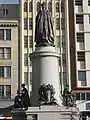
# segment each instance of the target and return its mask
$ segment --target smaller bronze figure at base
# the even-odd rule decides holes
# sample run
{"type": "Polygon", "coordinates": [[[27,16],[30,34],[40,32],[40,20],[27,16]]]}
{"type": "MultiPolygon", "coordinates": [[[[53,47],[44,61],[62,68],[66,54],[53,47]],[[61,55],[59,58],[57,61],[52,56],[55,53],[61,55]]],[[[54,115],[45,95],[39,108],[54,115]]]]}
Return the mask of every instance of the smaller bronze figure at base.
{"type": "Polygon", "coordinates": [[[69,91],[69,86],[67,85],[63,92],[63,103],[65,106],[72,107],[76,107],[76,98],[75,94],[72,93],[72,91],[69,91]]]}
{"type": "Polygon", "coordinates": [[[39,93],[40,99],[39,97],[40,105],[57,105],[57,102],[55,98],[54,99],[55,90],[53,86],[49,84],[48,85],[44,85],[44,84],[40,86],[39,93]]]}
{"type": "Polygon", "coordinates": [[[15,96],[14,103],[14,108],[20,108],[24,110],[27,110],[28,108],[29,105],[30,107],[30,100],[29,102],[30,98],[29,100],[28,90],[25,88],[25,84],[22,84],[22,89],[21,93],[18,89],[17,91],[17,95],[15,96]]]}
{"type": "Polygon", "coordinates": [[[23,108],[24,108],[28,109],[29,104],[30,100],[29,102],[29,96],[28,91],[25,87],[25,84],[22,84],[22,86],[21,97],[23,108]]]}
{"type": "Polygon", "coordinates": [[[21,91],[17,90],[17,95],[15,96],[14,103],[14,108],[22,108],[23,106],[21,100],[20,92],[21,91]]]}

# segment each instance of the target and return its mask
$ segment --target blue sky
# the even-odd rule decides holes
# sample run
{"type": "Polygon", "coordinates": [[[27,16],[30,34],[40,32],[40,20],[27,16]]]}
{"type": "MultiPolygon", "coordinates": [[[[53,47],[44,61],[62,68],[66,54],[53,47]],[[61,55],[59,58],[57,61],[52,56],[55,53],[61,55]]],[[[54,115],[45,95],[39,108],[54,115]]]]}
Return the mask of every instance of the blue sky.
{"type": "Polygon", "coordinates": [[[7,3],[5,4],[9,3],[7,4],[14,4],[12,3],[16,4],[20,2],[17,2],[20,0],[0,0],[0,4],[7,3]]]}

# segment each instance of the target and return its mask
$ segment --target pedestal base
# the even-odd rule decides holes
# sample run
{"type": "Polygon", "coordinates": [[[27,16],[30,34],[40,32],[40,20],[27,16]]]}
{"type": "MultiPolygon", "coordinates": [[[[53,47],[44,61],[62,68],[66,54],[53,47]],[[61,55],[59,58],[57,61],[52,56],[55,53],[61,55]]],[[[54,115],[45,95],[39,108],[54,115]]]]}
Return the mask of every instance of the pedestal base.
{"type": "Polygon", "coordinates": [[[38,106],[40,105],[39,101],[39,97],[40,97],[38,93],[39,93],[40,86],[43,85],[47,85],[49,84],[53,86],[55,90],[55,94],[54,96],[57,101],[57,104],[60,105],[62,104],[62,102],[60,98],[61,97],[60,90],[61,92],[60,86],[60,82],[59,67],[59,59],[60,55],[59,54],[55,49],[55,47],[53,47],[47,46],[49,47],[44,47],[36,48],[36,50],[32,53],[30,55],[32,62],[32,88],[31,101],[31,105],[34,106],[38,106]]]}
{"type": "Polygon", "coordinates": [[[29,107],[27,111],[18,110],[18,108],[16,112],[16,110],[12,111],[12,114],[13,120],[79,120],[80,118],[79,110],[75,107],[76,108],[72,107],[70,108],[66,107],[54,106],[42,106],[38,107],[29,107]]]}

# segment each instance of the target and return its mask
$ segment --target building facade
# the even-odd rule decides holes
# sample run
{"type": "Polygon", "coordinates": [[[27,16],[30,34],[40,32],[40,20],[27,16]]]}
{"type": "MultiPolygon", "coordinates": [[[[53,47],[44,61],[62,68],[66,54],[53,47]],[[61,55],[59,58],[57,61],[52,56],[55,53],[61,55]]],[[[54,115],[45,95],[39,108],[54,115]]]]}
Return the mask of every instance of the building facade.
{"type": "MultiPolygon", "coordinates": [[[[8,106],[11,105],[10,100],[14,99],[14,98],[16,94],[16,92],[19,86],[19,73],[20,75],[19,70],[19,42],[18,25],[18,18],[19,20],[18,13],[18,5],[8,5],[10,4],[6,5],[4,4],[0,6],[0,108],[3,108],[8,106]],[[13,14],[12,12],[13,10],[13,14]]],[[[13,102],[12,100],[11,102],[13,102]]]]}
{"type": "Polygon", "coordinates": [[[89,81],[90,75],[90,45],[89,47],[90,39],[90,0],[68,0],[69,16],[69,34],[70,52],[70,59],[71,77],[71,84],[73,91],[74,92],[76,93],[77,105],[82,112],[85,118],[90,119],[90,100],[90,79],[89,81]]]}

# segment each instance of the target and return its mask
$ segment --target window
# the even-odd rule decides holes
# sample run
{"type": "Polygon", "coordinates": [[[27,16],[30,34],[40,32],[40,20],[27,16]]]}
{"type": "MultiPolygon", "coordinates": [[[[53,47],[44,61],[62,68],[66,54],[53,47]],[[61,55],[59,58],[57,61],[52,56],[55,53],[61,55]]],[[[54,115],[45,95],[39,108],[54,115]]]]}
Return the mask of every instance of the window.
{"type": "Polygon", "coordinates": [[[24,72],[24,81],[25,85],[28,85],[28,72],[24,72]]]}
{"type": "Polygon", "coordinates": [[[10,59],[11,57],[11,48],[9,47],[5,47],[7,48],[0,47],[0,59],[10,59]]]}
{"type": "Polygon", "coordinates": [[[37,11],[38,13],[41,9],[41,5],[40,2],[37,2],[37,11]]]}
{"type": "Polygon", "coordinates": [[[57,1],[56,6],[56,12],[59,12],[59,3],[57,1]]]}
{"type": "Polygon", "coordinates": [[[3,99],[3,98],[6,99],[4,98],[9,99],[11,98],[11,85],[5,85],[7,86],[3,85],[0,85],[0,98],[3,99]]]}
{"type": "Polygon", "coordinates": [[[8,9],[4,9],[4,15],[6,16],[8,13],[8,9]]]}
{"type": "Polygon", "coordinates": [[[10,78],[11,76],[11,66],[7,66],[5,72],[5,77],[8,78],[6,77],[10,78]]]}
{"type": "Polygon", "coordinates": [[[86,93],[76,93],[76,100],[86,100],[86,93]]]}
{"type": "Polygon", "coordinates": [[[33,45],[33,40],[32,36],[29,36],[29,40],[30,44],[29,42],[30,45],[29,45],[32,49],[33,45]]]}
{"type": "Polygon", "coordinates": [[[77,52],[77,57],[78,61],[85,61],[85,52],[77,52]]]}
{"type": "Polygon", "coordinates": [[[11,48],[9,47],[5,48],[4,47],[4,51],[5,57],[4,58],[10,59],[11,57],[11,48]]]}
{"type": "Polygon", "coordinates": [[[88,6],[90,6],[90,0],[88,0],[88,6]]]}
{"type": "Polygon", "coordinates": [[[61,12],[64,12],[64,2],[61,2],[61,12]]]}
{"type": "Polygon", "coordinates": [[[28,11],[28,7],[27,2],[24,2],[24,12],[27,12],[28,11]]]}
{"type": "Polygon", "coordinates": [[[29,18],[29,29],[32,29],[32,18],[29,18]]]}
{"type": "MultiPolygon", "coordinates": [[[[28,36],[24,36],[24,47],[28,47],[28,36]]],[[[33,40],[32,36],[29,36],[29,47],[32,47],[33,45],[33,40]]]]}
{"type": "Polygon", "coordinates": [[[32,12],[32,2],[29,2],[29,12],[32,12]]]}
{"type": "Polygon", "coordinates": [[[75,0],[75,5],[78,6],[82,6],[82,0],[75,0]]]}
{"type": "Polygon", "coordinates": [[[85,100],[85,93],[81,93],[81,100],[85,100]]]}
{"type": "Polygon", "coordinates": [[[30,83],[32,86],[32,72],[30,72],[30,83]]]}
{"type": "Polygon", "coordinates": [[[56,28],[58,31],[60,27],[60,23],[59,18],[56,18],[56,28]]]}
{"type": "Polygon", "coordinates": [[[4,29],[0,29],[0,40],[4,40],[4,29]]]}
{"type": "Polygon", "coordinates": [[[77,42],[84,42],[84,33],[77,33],[77,42]]]}
{"type": "Polygon", "coordinates": [[[76,100],[80,100],[80,93],[76,93],[76,100]]]}
{"type": "Polygon", "coordinates": [[[4,48],[0,48],[0,59],[3,59],[4,57],[4,48]]]}
{"type": "Polygon", "coordinates": [[[64,30],[65,28],[65,18],[61,18],[61,29],[64,30]]]}
{"type": "Polygon", "coordinates": [[[90,23],[90,14],[89,16],[89,25],[90,23]]]}
{"type": "Polygon", "coordinates": [[[11,40],[11,29],[6,29],[6,40],[11,40]]]}
{"type": "Polygon", "coordinates": [[[48,11],[51,12],[52,12],[52,3],[50,1],[48,4],[48,11]]]}
{"type": "Polygon", "coordinates": [[[28,36],[24,36],[24,47],[28,47],[28,36]]]}
{"type": "Polygon", "coordinates": [[[83,24],[83,15],[79,14],[77,14],[76,17],[76,24],[83,24]]]}
{"type": "Polygon", "coordinates": [[[2,66],[0,66],[0,77],[4,77],[4,67],[2,66]]]}
{"type": "Polygon", "coordinates": [[[86,93],[86,99],[89,100],[90,100],[90,93],[86,93]]]}
{"type": "Polygon", "coordinates": [[[60,46],[60,36],[56,36],[56,41],[58,49],[60,46]]]}
{"type": "Polygon", "coordinates": [[[0,40],[11,40],[11,29],[0,29],[0,40]]]}
{"type": "Polygon", "coordinates": [[[84,71],[78,71],[78,80],[81,81],[86,81],[86,72],[84,71]]]}
{"type": "Polygon", "coordinates": [[[66,48],[65,44],[66,46],[65,36],[63,34],[62,39],[62,47],[65,48],[66,48]]]}
{"type": "Polygon", "coordinates": [[[24,29],[27,29],[28,27],[28,22],[27,18],[24,18],[24,29]]]}
{"type": "Polygon", "coordinates": [[[28,64],[28,55],[26,54],[24,54],[24,66],[27,66],[28,64]]]}
{"type": "Polygon", "coordinates": [[[0,98],[3,98],[4,96],[4,86],[2,85],[0,85],[0,98]]]}
{"type": "Polygon", "coordinates": [[[63,72],[63,77],[64,85],[65,85],[67,80],[67,76],[66,72],[63,72]]]}
{"type": "Polygon", "coordinates": [[[11,98],[11,85],[6,85],[6,98],[11,98]]]}
{"type": "Polygon", "coordinates": [[[0,66],[0,77],[5,78],[11,78],[11,66],[0,66]]]}

